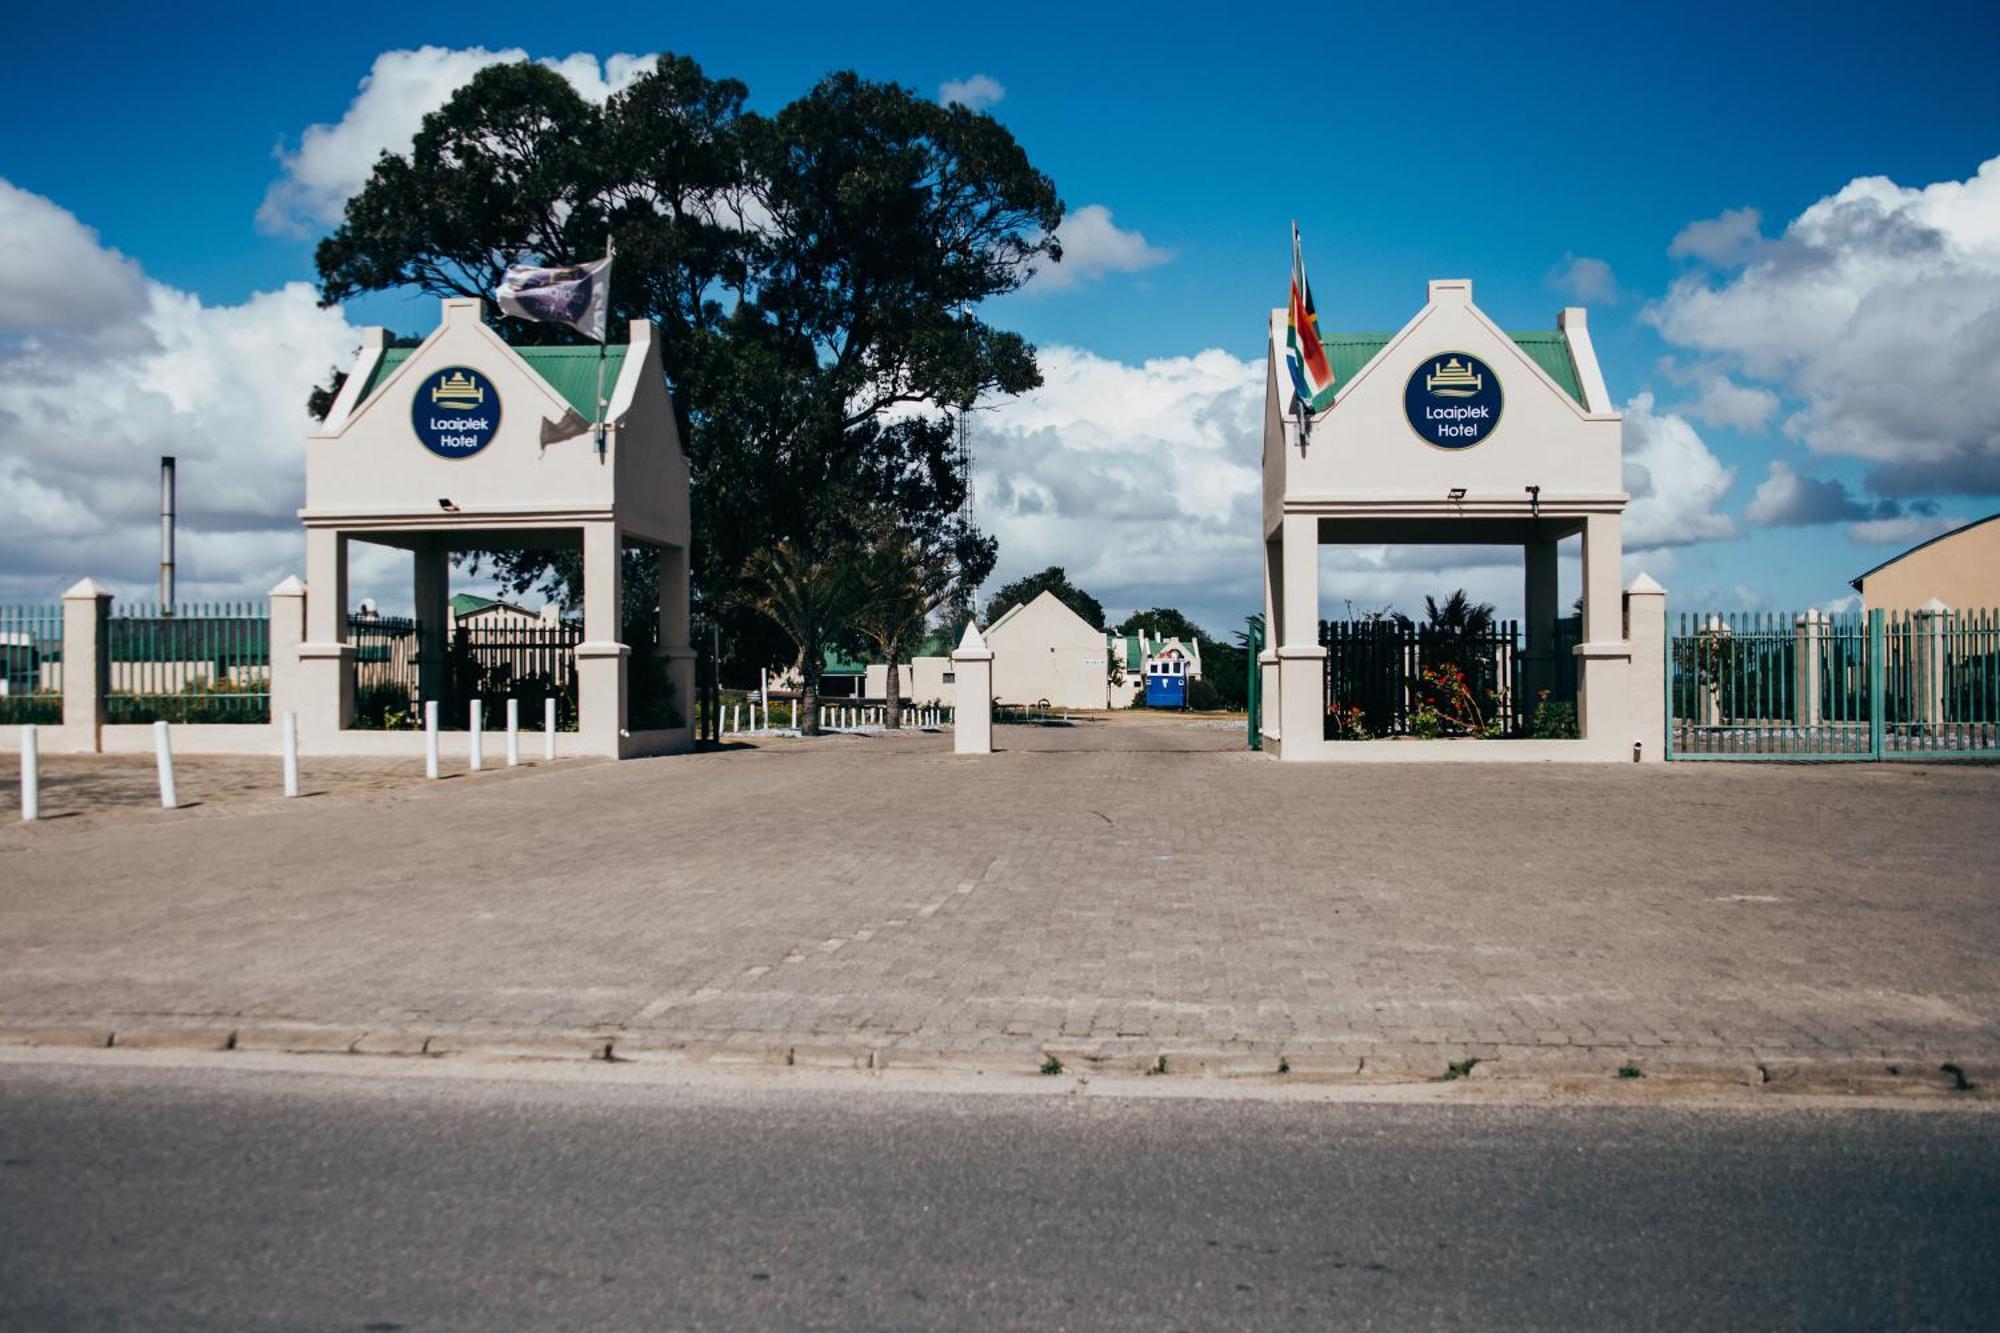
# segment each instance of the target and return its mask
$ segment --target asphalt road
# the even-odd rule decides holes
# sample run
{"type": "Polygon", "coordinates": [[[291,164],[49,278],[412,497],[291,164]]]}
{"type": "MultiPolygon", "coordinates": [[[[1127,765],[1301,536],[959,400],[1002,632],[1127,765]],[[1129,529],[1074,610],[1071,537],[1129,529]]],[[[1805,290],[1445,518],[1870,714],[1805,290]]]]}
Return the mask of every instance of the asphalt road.
{"type": "Polygon", "coordinates": [[[790,1090],[753,1084],[691,1088],[0,1063],[0,1327],[322,1329],[788,1327],[1899,1327],[1993,1327],[2000,1295],[2000,1119],[1974,1112],[1465,1107],[790,1090]]]}

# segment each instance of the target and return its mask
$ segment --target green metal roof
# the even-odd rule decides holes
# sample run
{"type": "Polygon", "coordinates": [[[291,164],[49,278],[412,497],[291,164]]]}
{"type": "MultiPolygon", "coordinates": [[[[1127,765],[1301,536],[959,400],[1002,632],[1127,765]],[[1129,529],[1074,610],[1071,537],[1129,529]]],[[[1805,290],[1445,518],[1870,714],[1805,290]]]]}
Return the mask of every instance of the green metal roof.
{"type": "Polygon", "coordinates": [[[850,657],[836,649],[828,649],[823,653],[822,674],[841,675],[864,675],[868,665],[865,661],[850,657]]]}
{"type": "MultiPolygon", "coordinates": [[[[1508,331],[1507,336],[1581,406],[1585,406],[1581,385],[1566,339],[1560,330],[1536,330],[1532,331],[1508,331]]],[[[1391,332],[1327,334],[1322,340],[1334,372],[1336,385],[1343,387],[1396,336],[1391,332]]]]}
{"type": "MultiPolygon", "coordinates": [[[[585,419],[595,419],[599,349],[595,346],[514,347],[513,350],[585,419]]],[[[358,401],[366,402],[388,376],[418,349],[412,348],[386,348],[364,387],[358,401]]],[[[603,349],[605,390],[608,398],[630,345],[616,343],[603,349]]]]}

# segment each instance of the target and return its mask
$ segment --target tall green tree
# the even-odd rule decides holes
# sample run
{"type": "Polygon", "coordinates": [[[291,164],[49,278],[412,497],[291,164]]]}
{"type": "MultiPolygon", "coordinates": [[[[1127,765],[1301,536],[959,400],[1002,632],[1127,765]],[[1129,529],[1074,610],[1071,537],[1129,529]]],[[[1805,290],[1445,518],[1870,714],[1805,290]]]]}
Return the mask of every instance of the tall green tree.
{"type": "Polygon", "coordinates": [[[750,556],[734,594],[745,608],[765,618],[783,634],[795,650],[790,664],[800,677],[800,730],[807,735],[819,734],[819,682],[826,650],[850,624],[867,597],[861,554],[848,546],[810,552],[784,540],[750,556]]]}
{"type": "Polygon", "coordinates": [[[1062,567],[1052,566],[1008,583],[989,598],[985,610],[985,619],[988,626],[1011,608],[1031,601],[1044,591],[1052,593],[1095,628],[1102,629],[1105,624],[1105,614],[1100,601],[1071,583],[1062,567]]]}
{"type": "Polygon", "coordinates": [[[1122,635],[1133,635],[1142,631],[1152,638],[1179,638],[1188,644],[1208,638],[1197,625],[1176,609],[1157,607],[1147,610],[1134,612],[1117,626],[1116,632],[1122,635]]]}
{"type": "Polygon", "coordinates": [[[862,561],[862,578],[870,591],[853,617],[854,627],[886,662],[885,724],[891,731],[901,727],[901,668],[913,646],[923,637],[933,614],[950,604],[961,584],[960,573],[949,551],[920,542],[902,528],[892,526],[880,532],[870,545],[862,561]]]}
{"type": "MultiPolygon", "coordinates": [[[[575,263],[601,255],[607,232],[617,239],[611,327],[631,317],[654,320],[692,473],[695,608],[743,646],[742,667],[784,658],[784,638],[737,593],[753,555],[785,542],[796,550],[833,551],[859,539],[858,518],[889,507],[921,543],[944,548],[975,585],[992,569],[995,544],[965,520],[966,463],[956,445],[955,418],[988,395],[1021,393],[1041,382],[1033,350],[1018,334],[990,326],[975,312],[1061,255],[1055,236],[1064,212],[1054,186],[996,120],[959,106],[940,106],[909,89],[836,72],[769,118],[747,111],[744,84],[710,77],[688,58],[670,55],[599,108],[550,70],[526,63],[485,68],[424,121],[408,155],[384,154],[316,255],[323,302],[394,289],[486,297],[510,262],[575,263]]],[[[540,585],[560,596],[569,570],[542,553],[491,553],[486,565],[513,589],[540,585]]],[[[496,328],[514,343],[574,343],[569,329],[492,315],[496,328]]]]}

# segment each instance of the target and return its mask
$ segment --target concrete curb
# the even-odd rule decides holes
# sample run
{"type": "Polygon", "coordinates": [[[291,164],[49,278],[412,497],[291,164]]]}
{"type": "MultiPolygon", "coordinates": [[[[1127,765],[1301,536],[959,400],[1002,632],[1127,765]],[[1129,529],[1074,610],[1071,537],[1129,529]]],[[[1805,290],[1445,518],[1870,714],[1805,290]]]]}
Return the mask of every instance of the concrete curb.
{"type": "Polygon", "coordinates": [[[0,1020],[0,1046],[266,1052],[301,1055],[362,1055],[514,1061],[629,1062],[697,1068],[787,1068],[863,1072],[891,1070],[1003,1076],[1050,1075],[1258,1081],[1274,1084],[1401,1084],[1466,1080],[1578,1088],[1616,1085],[1641,1095],[1647,1088],[1734,1087],[1776,1095],[1796,1093],[1908,1094],[1980,1100],[2000,1097],[2000,1055],[1977,1057],[1941,1052],[1802,1055],[1798,1053],[1636,1051],[1607,1047],[1467,1047],[1458,1045],[1290,1049],[1161,1047],[1127,1041],[1102,1043],[975,1042],[956,1047],[917,1040],[849,1041],[823,1037],[793,1041],[751,1032],[728,1037],[606,1030],[380,1029],[301,1023],[226,1024],[133,1018],[129,1023],[0,1020]]]}

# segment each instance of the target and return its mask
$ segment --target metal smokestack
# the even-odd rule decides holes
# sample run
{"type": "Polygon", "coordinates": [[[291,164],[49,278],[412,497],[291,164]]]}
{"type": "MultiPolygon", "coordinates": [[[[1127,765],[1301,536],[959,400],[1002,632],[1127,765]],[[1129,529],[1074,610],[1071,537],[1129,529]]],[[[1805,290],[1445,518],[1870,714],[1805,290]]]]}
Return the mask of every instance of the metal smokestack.
{"type": "Polygon", "coordinates": [[[161,524],[161,549],[159,573],[159,596],[161,615],[173,615],[174,602],[175,528],[175,481],[176,461],[173,456],[161,456],[160,520],[161,524]]]}

